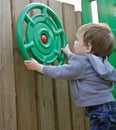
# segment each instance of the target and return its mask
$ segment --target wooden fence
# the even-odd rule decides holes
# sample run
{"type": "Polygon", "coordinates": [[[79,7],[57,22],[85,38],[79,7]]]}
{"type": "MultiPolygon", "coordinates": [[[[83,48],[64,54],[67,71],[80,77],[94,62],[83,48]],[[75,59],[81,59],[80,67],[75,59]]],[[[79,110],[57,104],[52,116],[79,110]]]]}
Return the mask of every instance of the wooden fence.
{"type": "Polygon", "coordinates": [[[75,39],[75,35],[78,27],[81,26],[81,12],[74,12],[74,6],[69,4],[63,3],[53,0],[0,0],[0,130],[89,130],[88,119],[84,117],[84,112],[83,108],[76,108],[70,98],[70,93],[68,85],[68,81],[60,80],[55,80],[39,75],[38,75],[33,72],[27,71],[23,63],[23,60],[21,56],[17,47],[15,32],[17,19],[19,14],[24,7],[28,4],[32,2],[39,2],[43,3],[47,5],[54,10],[60,19],[64,27],[66,34],[68,43],[72,46],[73,42],[75,39]]]}

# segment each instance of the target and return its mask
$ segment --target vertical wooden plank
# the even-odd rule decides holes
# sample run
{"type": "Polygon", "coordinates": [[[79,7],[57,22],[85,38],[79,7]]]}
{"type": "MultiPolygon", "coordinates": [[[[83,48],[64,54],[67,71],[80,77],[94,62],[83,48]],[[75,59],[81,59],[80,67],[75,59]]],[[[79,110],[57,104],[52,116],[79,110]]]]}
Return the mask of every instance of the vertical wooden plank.
{"type": "Polygon", "coordinates": [[[82,107],[76,107],[72,102],[72,120],[73,126],[73,130],[88,130],[86,126],[84,125],[88,122],[85,122],[88,120],[85,120],[85,118],[84,111],[82,107]]]}
{"type": "MultiPolygon", "coordinates": [[[[84,114],[83,110],[84,112],[83,108],[78,107],[74,106],[73,102],[72,105],[72,109],[73,107],[72,111],[72,115],[73,119],[72,117],[73,121],[73,129],[76,130],[85,130],[85,121],[84,123],[85,119],[84,114]]],[[[76,27],[76,32],[78,29],[82,24],[81,16],[81,12],[77,11],[78,12],[75,12],[76,27]]]]}
{"type": "MultiPolygon", "coordinates": [[[[75,115],[75,114],[79,116],[79,118],[77,118],[77,119],[79,123],[78,124],[79,126],[78,127],[83,130],[86,130],[84,129],[89,130],[89,118],[85,117],[84,108],[79,108],[73,107],[75,108],[75,112],[73,112],[73,115],[75,115]]],[[[81,12],[80,11],[76,11],[75,13],[76,23],[76,28],[78,31],[79,27],[83,26],[82,25],[82,21],[81,12]]],[[[78,123],[75,123],[74,126],[75,130],[77,130],[77,125],[76,124],[78,123]]],[[[74,120],[76,120],[75,118],[74,120]]]]}
{"type": "Polygon", "coordinates": [[[80,11],[76,11],[75,13],[76,23],[76,32],[78,28],[82,25],[82,21],[81,12],[80,11]]]}
{"type": "Polygon", "coordinates": [[[38,116],[37,114],[38,118],[38,126],[39,130],[55,130],[54,114],[54,101],[53,94],[53,90],[52,86],[53,88],[52,80],[50,78],[43,76],[38,75],[37,78],[36,83],[37,81],[37,108],[38,114],[37,112],[38,116]]]}
{"type": "Polygon", "coordinates": [[[12,39],[12,35],[11,18],[11,12],[10,1],[4,0],[0,0],[0,130],[16,130],[17,127],[16,122],[16,111],[15,96],[16,98],[15,91],[14,73],[14,71],[13,66],[14,68],[13,61],[13,52],[12,39]]]}
{"type": "Polygon", "coordinates": [[[56,113],[56,125],[58,130],[66,130],[64,129],[68,130],[72,130],[71,126],[71,122],[70,109],[69,95],[68,84],[66,81],[60,80],[56,80],[55,83],[55,87],[56,85],[55,89],[55,93],[56,107],[55,106],[56,110],[55,109],[56,113]]]}
{"type": "MultiPolygon", "coordinates": [[[[68,5],[70,4],[63,3],[63,20],[65,31],[66,31],[67,41],[72,51],[73,51],[73,44],[75,39],[76,31],[76,22],[75,17],[74,6],[72,5],[68,5]]],[[[75,121],[75,116],[77,117],[79,115],[76,115],[73,114],[75,111],[74,107],[75,108],[71,103],[71,110],[72,118],[71,116],[72,121],[71,119],[72,123],[72,130],[76,130],[74,124],[76,122],[77,125],[78,123],[76,119],[75,121]]],[[[77,130],[80,130],[78,128],[77,126],[77,130]]],[[[70,100],[71,102],[73,101],[71,100],[70,100]]]]}
{"type": "MultiPolygon", "coordinates": [[[[76,38],[76,33],[77,29],[76,29],[77,27],[75,15],[74,6],[72,5],[68,5],[70,4],[63,3],[63,10],[64,18],[63,16],[64,20],[64,26],[66,31],[67,39],[68,42],[70,47],[72,50],[73,52],[73,45],[74,41],[76,38]]],[[[83,117],[82,108],[80,109],[81,108],[76,108],[73,104],[73,102],[71,107],[72,117],[72,124],[73,128],[71,129],[76,130],[84,130],[83,117]]]]}
{"type": "Polygon", "coordinates": [[[66,31],[67,40],[69,44],[69,45],[71,48],[72,49],[74,41],[75,41],[76,35],[76,23],[75,14],[74,5],[70,5],[70,4],[63,3],[63,15],[64,17],[63,18],[65,31],[66,31]]]}
{"type": "MultiPolygon", "coordinates": [[[[72,47],[73,49],[73,44],[75,39],[76,39],[75,35],[76,36],[77,27],[78,29],[81,25],[81,21],[82,20],[78,21],[79,17],[81,20],[80,15],[81,14],[76,14],[75,16],[74,6],[72,5],[67,4],[63,4],[64,20],[64,26],[66,31],[67,39],[71,49],[73,50],[72,47]]],[[[77,108],[72,102],[72,109],[71,107],[72,115],[72,120],[73,130],[85,130],[86,127],[87,129],[87,124],[85,127],[85,120],[83,108],[77,108]]]]}
{"type": "MultiPolygon", "coordinates": [[[[55,80],[55,99],[56,103],[55,107],[55,111],[56,115],[55,113],[56,123],[56,130],[72,130],[71,128],[71,124],[70,109],[69,94],[68,84],[67,81],[61,80],[57,80],[59,79],[55,80]]],[[[62,7],[62,3],[57,1],[58,2],[51,0],[49,0],[49,7],[53,9],[59,18],[62,23],[63,23],[62,7]]]]}
{"type": "Polygon", "coordinates": [[[53,83],[52,79],[51,79],[47,77],[42,77],[44,78],[43,81],[43,85],[45,89],[44,92],[44,100],[45,114],[46,120],[45,118],[46,124],[46,129],[49,130],[55,130],[55,126],[54,111],[54,96],[53,89],[54,85],[53,87],[53,83]]]}
{"type": "Polygon", "coordinates": [[[12,15],[13,27],[13,31],[14,49],[14,64],[15,74],[16,90],[17,98],[16,102],[17,108],[17,122],[18,130],[37,130],[37,125],[36,108],[36,103],[35,86],[34,73],[32,72],[27,71],[23,63],[23,60],[20,53],[19,52],[17,48],[17,43],[15,37],[16,31],[15,33],[17,19],[19,15],[19,14],[23,9],[26,5],[30,3],[30,1],[28,0],[21,1],[17,0],[12,0],[12,15]]]}
{"type": "MultiPolygon", "coordinates": [[[[38,125],[38,129],[41,130],[55,130],[55,126],[54,111],[54,103],[53,88],[53,84],[52,79],[49,78],[44,76],[38,75],[36,75],[36,81],[37,85],[36,83],[37,89],[37,109],[38,125]]],[[[44,4],[47,5],[48,1],[49,0],[32,0],[32,2],[39,2],[44,4]]]]}
{"type": "MultiPolygon", "coordinates": [[[[90,120],[89,117],[84,117],[84,121],[85,127],[86,130],[90,130],[90,126],[89,121],[90,120]]],[[[83,109],[83,111],[84,111],[84,110],[83,109]]]]}
{"type": "Polygon", "coordinates": [[[62,8],[62,3],[58,1],[49,0],[49,3],[48,4],[51,9],[56,13],[62,24],[63,26],[63,21],[62,8]]]}

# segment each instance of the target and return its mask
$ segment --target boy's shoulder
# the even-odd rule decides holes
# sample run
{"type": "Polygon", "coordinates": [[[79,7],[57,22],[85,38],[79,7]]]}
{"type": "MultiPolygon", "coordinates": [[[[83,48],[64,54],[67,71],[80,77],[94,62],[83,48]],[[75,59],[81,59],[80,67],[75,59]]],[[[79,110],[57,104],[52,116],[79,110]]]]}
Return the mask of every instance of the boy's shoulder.
{"type": "Polygon", "coordinates": [[[88,64],[89,63],[89,59],[87,54],[80,55],[72,53],[69,58],[70,61],[74,63],[79,63],[79,61],[82,65],[83,63],[88,64]]]}
{"type": "Polygon", "coordinates": [[[83,54],[81,55],[72,53],[70,56],[70,58],[76,58],[82,60],[83,60],[86,59],[84,60],[88,59],[88,55],[93,55],[91,54],[83,54]]]}

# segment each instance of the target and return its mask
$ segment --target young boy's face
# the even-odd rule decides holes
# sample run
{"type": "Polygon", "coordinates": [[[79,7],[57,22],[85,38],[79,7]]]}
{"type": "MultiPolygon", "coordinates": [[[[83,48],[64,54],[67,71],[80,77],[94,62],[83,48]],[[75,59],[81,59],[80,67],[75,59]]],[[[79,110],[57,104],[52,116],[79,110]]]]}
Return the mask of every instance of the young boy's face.
{"type": "Polygon", "coordinates": [[[74,47],[73,45],[74,49],[74,53],[77,54],[84,54],[92,52],[91,51],[91,47],[89,45],[89,47],[84,45],[83,38],[82,34],[77,34],[77,38],[75,42],[74,40],[74,47]]]}

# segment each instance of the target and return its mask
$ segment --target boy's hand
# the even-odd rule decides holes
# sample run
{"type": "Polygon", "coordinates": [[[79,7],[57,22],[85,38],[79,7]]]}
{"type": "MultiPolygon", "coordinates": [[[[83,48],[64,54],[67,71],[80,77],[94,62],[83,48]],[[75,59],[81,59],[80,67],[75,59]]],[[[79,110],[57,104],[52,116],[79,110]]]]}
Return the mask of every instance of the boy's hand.
{"type": "Polygon", "coordinates": [[[62,51],[69,57],[69,56],[72,52],[71,53],[68,43],[67,46],[65,48],[61,48],[62,51]]]}
{"type": "Polygon", "coordinates": [[[38,72],[43,73],[43,65],[39,63],[34,59],[33,58],[30,60],[26,60],[25,59],[24,64],[27,68],[29,70],[37,71],[38,72]]]}

